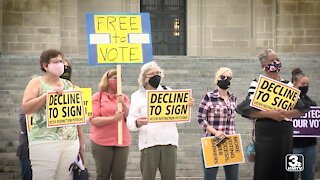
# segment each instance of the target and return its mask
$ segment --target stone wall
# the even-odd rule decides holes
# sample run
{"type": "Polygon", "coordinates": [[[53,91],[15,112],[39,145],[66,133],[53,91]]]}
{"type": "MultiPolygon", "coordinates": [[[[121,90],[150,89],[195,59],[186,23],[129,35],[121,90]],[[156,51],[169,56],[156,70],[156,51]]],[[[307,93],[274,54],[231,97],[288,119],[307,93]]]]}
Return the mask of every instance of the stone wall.
{"type": "Polygon", "coordinates": [[[251,43],[251,29],[252,25],[251,18],[251,1],[247,0],[231,0],[227,1],[223,0],[203,0],[201,1],[188,1],[189,8],[187,8],[188,16],[188,31],[190,28],[188,39],[188,55],[215,56],[239,56],[248,54],[251,43]],[[200,46],[200,51],[194,51],[193,48],[195,48],[200,46]],[[194,35],[199,34],[201,35],[194,35]]]}
{"type": "MultiPolygon", "coordinates": [[[[260,49],[268,48],[272,48],[281,53],[296,54],[319,54],[320,50],[320,0],[265,0],[187,0],[187,56],[230,56],[234,57],[241,56],[252,56],[257,54],[260,49]]],[[[140,0],[93,0],[89,1],[85,0],[2,0],[0,7],[0,24],[1,44],[0,49],[3,54],[39,54],[43,49],[52,48],[58,48],[63,50],[66,54],[79,55],[87,55],[87,48],[85,16],[86,12],[140,12],[140,0]]]]}
{"type": "Polygon", "coordinates": [[[320,51],[320,1],[318,0],[299,1],[285,0],[281,0],[278,5],[277,22],[277,50],[281,52],[291,53],[298,54],[315,53],[319,53],[320,51]]]}
{"type": "Polygon", "coordinates": [[[21,0],[17,1],[11,0],[2,0],[2,13],[3,18],[2,25],[2,52],[5,54],[27,54],[38,53],[44,49],[49,48],[60,48],[61,41],[60,32],[61,24],[60,17],[60,0],[21,0]]]}
{"type": "Polygon", "coordinates": [[[255,1],[254,5],[255,9],[253,14],[253,20],[254,24],[253,25],[255,34],[254,32],[253,36],[255,45],[255,49],[253,49],[253,53],[260,49],[270,48],[275,49],[275,40],[274,42],[276,25],[275,22],[276,17],[275,14],[275,1],[273,0],[257,0],[259,1],[255,1]]]}
{"type": "Polygon", "coordinates": [[[76,0],[64,0],[62,1],[61,2],[61,11],[60,16],[61,22],[60,27],[61,27],[60,31],[61,41],[61,48],[65,54],[77,54],[78,52],[78,1],[76,0]]]}
{"type": "Polygon", "coordinates": [[[320,50],[320,0],[306,0],[302,1],[290,0],[209,0],[198,1],[188,1],[187,13],[188,21],[188,42],[187,49],[188,55],[203,56],[251,56],[256,54],[261,49],[268,48],[272,48],[281,53],[296,54],[319,54],[320,50]]]}

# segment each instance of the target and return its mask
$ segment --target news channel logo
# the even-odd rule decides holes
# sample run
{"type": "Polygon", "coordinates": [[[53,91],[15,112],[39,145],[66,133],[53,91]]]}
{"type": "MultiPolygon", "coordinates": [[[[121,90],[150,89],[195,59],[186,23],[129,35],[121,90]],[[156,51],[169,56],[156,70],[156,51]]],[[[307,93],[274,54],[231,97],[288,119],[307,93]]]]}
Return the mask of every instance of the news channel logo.
{"type": "Polygon", "coordinates": [[[304,156],[301,154],[287,154],[285,160],[285,167],[287,171],[292,172],[300,172],[304,170],[304,156]]]}

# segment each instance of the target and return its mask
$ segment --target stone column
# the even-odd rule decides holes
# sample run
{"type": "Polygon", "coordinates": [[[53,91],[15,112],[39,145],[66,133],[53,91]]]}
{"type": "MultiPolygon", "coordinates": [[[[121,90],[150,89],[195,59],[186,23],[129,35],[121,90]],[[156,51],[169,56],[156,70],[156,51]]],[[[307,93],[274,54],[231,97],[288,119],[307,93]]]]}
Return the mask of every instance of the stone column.
{"type": "Polygon", "coordinates": [[[78,1],[76,0],[62,0],[60,6],[61,4],[61,27],[60,31],[61,39],[61,50],[66,54],[77,54],[78,52],[78,1]]]}
{"type": "Polygon", "coordinates": [[[0,56],[1,58],[2,50],[2,26],[3,28],[2,15],[3,11],[2,10],[2,1],[0,1],[1,2],[0,5],[0,56]]]}

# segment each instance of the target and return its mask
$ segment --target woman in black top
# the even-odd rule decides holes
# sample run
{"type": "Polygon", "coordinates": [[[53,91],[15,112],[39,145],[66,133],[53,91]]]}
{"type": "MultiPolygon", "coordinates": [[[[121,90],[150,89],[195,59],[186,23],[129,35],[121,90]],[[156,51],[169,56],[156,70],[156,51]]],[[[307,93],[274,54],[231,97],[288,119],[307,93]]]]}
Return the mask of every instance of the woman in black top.
{"type": "MultiPolygon", "coordinates": [[[[292,153],[292,136],[293,132],[291,118],[296,117],[300,117],[308,108],[299,99],[294,109],[286,111],[273,110],[269,111],[261,111],[249,105],[258,84],[257,81],[252,81],[248,94],[247,99],[237,106],[236,111],[243,116],[252,119],[256,119],[255,136],[255,153],[256,151],[254,170],[254,180],[268,180],[272,179],[277,180],[288,180],[293,178],[293,173],[289,173],[285,168],[285,156],[292,153]]],[[[270,78],[287,84],[293,86],[289,81],[280,79],[281,62],[276,53],[272,49],[267,49],[258,56],[265,76],[270,78]]]]}
{"type": "MultiPolygon", "coordinates": [[[[298,154],[302,154],[304,157],[304,169],[301,173],[301,180],[313,180],[315,175],[316,168],[317,152],[317,141],[316,137],[294,137],[293,140],[293,153],[298,154]]],[[[308,76],[305,75],[300,68],[295,68],[292,72],[292,81],[294,85],[294,87],[298,88],[301,92],[300,95],[301,100],[306,104],[312,106],[317,106],[315,102],[311,100],[309,96],[307,94],[309,87],[309,80],[308,76]]],[[[295,180],[298,180],[299,174],[300,173],[295,173],[295,180]]]]}

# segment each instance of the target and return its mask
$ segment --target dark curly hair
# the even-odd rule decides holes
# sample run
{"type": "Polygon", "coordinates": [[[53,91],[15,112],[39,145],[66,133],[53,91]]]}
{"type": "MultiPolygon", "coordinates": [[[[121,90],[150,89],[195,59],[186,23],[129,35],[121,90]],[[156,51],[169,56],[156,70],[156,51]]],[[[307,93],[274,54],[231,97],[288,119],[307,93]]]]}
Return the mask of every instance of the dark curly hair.
{"type": "Polygon", "coordinates": [[[299,79],[306,76],[300,68],[294,68],[291,73],[292,75],[291,81],[294,82],[298,81],[299,79]]]}
{"type": "Polygon", "coordinates": [[[54,58],[60,55],[61,56],[63,57],[63,53],[61,51],[54,49],[47,49],[49,50],[45,50],[41,53],[39,63],[40,61],[40,67],[41,71],[46,72],[46,71],[43,67],[44,64],[49,64],[49,60],[52,58],[54,58]]]}

